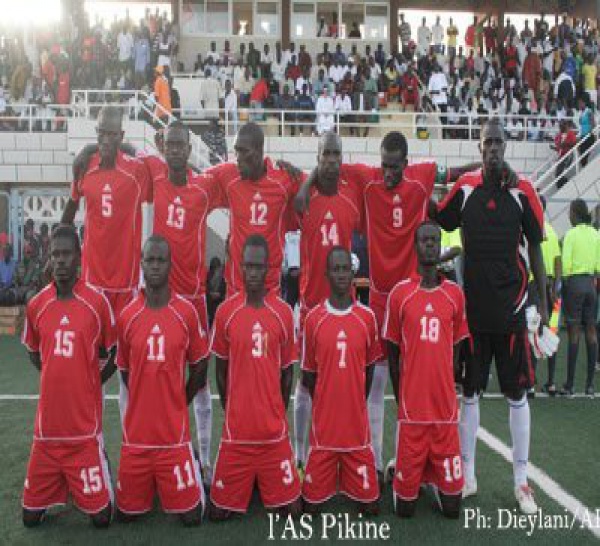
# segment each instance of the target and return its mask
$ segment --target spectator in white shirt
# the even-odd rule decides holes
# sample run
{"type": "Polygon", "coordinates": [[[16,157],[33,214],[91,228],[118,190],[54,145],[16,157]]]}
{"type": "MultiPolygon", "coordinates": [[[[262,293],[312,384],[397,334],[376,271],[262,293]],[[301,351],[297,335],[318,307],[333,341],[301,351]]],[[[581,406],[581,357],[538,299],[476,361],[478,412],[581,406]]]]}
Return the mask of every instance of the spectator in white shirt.
{"type": "Polygon", "coordinates": [[[285,72],[286,66],[283,62],[283,57],[280,47],[275,53],[273,60],[271,64],[271,73],[273,80],[279,84],[280,93],[282,89],[282,84],[285,78],[285,72]]]}
{"type": "Polygon", "coordinates": [[[333,130],[335,125],[334,106],[333,100],[328,92],[327,87],[324,87],[322,94],[317,100],[315,109],[317,114],[317,134],[320,136],[325,132],[333,130]]]}
{"type": "Polygon", "coordinates": [[[424,56],[428,54],[432,39],[432,34],[430,29],[426,24],[426,19],[424,16],[422,19],[422,24],[417,30],[417,56],[419,57],[424,56]]]}
{"type": "Polygon", "coordinates": [[[225,80],[224,107],[226,118],[226,133],[228,136],[237,134],[238,126],[238,105],[237,94],[232,88],[232,84],[230,80],[225,80]]]}
{"type": "Polygon", "coordinates": [[[435,52],[439,54],[444,54],[444,45],[443,43],[445,34],[444,32],[444,28],[441,23],[441,19],[440,16],[437,16],[435,25],[433,25],[432,29],[432,35],[434,47],[435,52]]]}
{"type": "Polygon", "coordinates": [[[432,102],[441,113],[440,119],[443,126],[446,122],[447,103],[448,101],[447,97],[448,83],[446,78],[440,66],[437,62],[434,66],[434,71],[430,78],[428,89],[432,102]]]}
{"type": "Polygon", "coordinates": [[[210,46],[211,50],[207,53],[206,58],[208,59],[210,58],[215,65],[220,60],[220,56],[216,50],[216,43],[213,41],[210,46]]]}
{"type": "Polygon", "coordinates": [[[229,57],[224,57],[222,64],[219,68],[219,79],[222,87],[224,88],[226,80],[230,80],[233,81],[234,75],[234,67],[229,64],[229,57]]]}
{"type": "Polygon", "coordinates": [[[222,94],[222,90],[218,80],[212,78],[208,69],[205,72],[205,79],[201,81],[200,96],[200,100],[203,108],[206,112],[206,118],[211,119],[218,117],[219,99],[222,94]]]}
{"type": "Polygon", "coordinates": [[[125,25],[117,37],[117,46],[119,51],[118,56],[122,69],[126,71],[132,68],[132,57],[134,44],[134,40],[133,36],[128,28],[125,25]]]}
{"type": "Polygon", "coordinates": [[[273,61],[273,56],[270,50],[269,44],[265,44],[264,47],[263,51],[261,54],[261,64],[263,65],[267,65],[270,67],[273,61]]]}

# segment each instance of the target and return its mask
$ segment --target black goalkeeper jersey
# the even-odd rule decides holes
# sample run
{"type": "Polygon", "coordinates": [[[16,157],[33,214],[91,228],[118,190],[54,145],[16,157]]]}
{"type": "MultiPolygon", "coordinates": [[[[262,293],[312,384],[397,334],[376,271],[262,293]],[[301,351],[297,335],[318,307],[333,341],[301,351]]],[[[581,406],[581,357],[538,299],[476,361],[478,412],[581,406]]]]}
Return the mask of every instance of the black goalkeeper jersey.
{"type": "Polygon", "coordinates": [[[513,332],[524,327],[527,296],[528,272],[527,244],[540,244],[543,238],[543,210],[539,199],[528,179],[520,179],[517,187],[484,185],[481,170],[461,176],[451,191],[438,206],[437,220],[444,229],[449,231],[461,227],[464,241],[464,288],[466,296],[469,327],[472,332],[493,333],[513,332]]]}

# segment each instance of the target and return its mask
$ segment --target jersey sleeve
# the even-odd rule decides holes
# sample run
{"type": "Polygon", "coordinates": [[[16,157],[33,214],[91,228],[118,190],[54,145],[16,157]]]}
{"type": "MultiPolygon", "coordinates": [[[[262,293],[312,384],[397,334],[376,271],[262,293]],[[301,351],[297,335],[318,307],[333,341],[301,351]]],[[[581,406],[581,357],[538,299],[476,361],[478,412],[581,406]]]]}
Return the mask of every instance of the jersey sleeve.
{"type": "Polygon", "coordinates": [[[71,184],[70,191],[70,197],[73,201],[78,202],[83,196],[82,180],[73,180],[71,184]]]}
{"type": "Polygon", "coordinates": [[[400,319],[398,311],[399,311],[399,298],[400,296],[397,290],[393,290],[388,298],[382,332],[382,338],[398,345],[400,344],[400,319]]]}
{"type": "Polygon", "coordinates": [[[189,337],[187,352],[186,356],[188,363],[195,363],[208,357],[208,345],[206,333],[202,329],[198,315],[194,308],[190,308],[187,327],[188,327],[189,337]]]}
{"type": "Polygon", "coordinates": [[[315,373],[317,369],[315,357],[315,327],[314,329],[315,322],[312,315],[309,315],[305,320],[303,336],[302,362],[301,369],[307,371],[315,373]]]}
{"type": "Polygon", "coordinates": [[[380,343],[377,324],[376,319],[372,311],[369,315],[368,327],[369,331],[369,343],[366,366],[369,366],[382,359],[383,356],[380,343]]]}
{"type": "Polygon", "coordinates": [[[285,331],[285,339],[281,347],[281,368],[285,369],[294,363],[298,361],[298,343],[294,326],[293,315],[292,311],[288,308],[283,316],[285,331]]]}
{"type": "Polygon", "coordinates": [[[418,180],[424,185],[429,197],[432,193],[436,184],[447,184],[449,175],[449,171],[445,166],[432,162],[428,162],[415,165],[415,168],[418,168],[418,180]]]}
{"type": "Polygon", "coordinates": [[[210,348],[210,352],[214,353],[217,357],[225,360],[229,360],[229,341],[226,329],[226,323],[227,319],[225,306],[221,305],[217,309],[211,334],[210,348]]]}
{"type": "Polygon", "coordinates": [[[211,178],[211,183],[216,186],[213,186],[214,190],[219,192],[220,206],[225,208],[230,206],[229,205],[226,188],[229,181],[234,174],[236,167],[230,163],[222,163],[211,167],[205,171],[202,176],[211,178]]]}
{"type": "Polygon", "coordinates": [[[544,230],[543,209],[539,198],[531,184],[527,181],[520,181],[519,188],[522,192],[523,213],[522,224],[524,234],[529,244],[538,245],[543,241],[544,235],[544,230]]]}
{"type": "Polygon", "coordinates": [[[153,177],[151,173],[151,170],[145,161],[141,160],[137,160],[139,161],[135,175],[142,189],[142,193],[143,197],[142,201],[148,203],[153,203],[153,177]]]}
{"type": "Polygon", "coordinates": [[[459,227],[461,223],[461,217],[464,194],[460,180],[460,178],[448,194],[437,207],[436,220],[445,231],[452,231],[459,227]]]}
{"type": "Polygon", "coordinates": [[[453,339],[454,344],[456,344],[470,335],[467,320],[465,306],[465,298],[463,293],[457,289],[456,294],[454,298],[456,307],[454,320],[453,339]]]}
{"type": "Polygon", "coordinates": [[[209,175],[207,176],[201,175],[199,179],[201,185],[205,190],[208,196],[208,207],[209,211],[218,208],[223,208],[227,206],[227,203],[225,198],[225,194],[219,181],[218,177],[209,175]]]}
{"type": "Polygon", "coordinates": [[[35,319],[35,312],[34,308],[31,304],[27,306],[22,337],[22,342],[29,352],[39,352],[39,333],[36,326],[35,319]]]}

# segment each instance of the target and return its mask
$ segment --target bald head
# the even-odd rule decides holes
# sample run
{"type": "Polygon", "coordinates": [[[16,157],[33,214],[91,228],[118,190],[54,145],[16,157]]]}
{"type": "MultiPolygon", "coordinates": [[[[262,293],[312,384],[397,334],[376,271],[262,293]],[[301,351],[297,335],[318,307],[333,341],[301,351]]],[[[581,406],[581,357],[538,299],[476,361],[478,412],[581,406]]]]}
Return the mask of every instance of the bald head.
{"type": "Polygon", "coordinates": [[[122,110],[114,106],[104,106],[100,111],[98,118],[97,132],[99,152],[101,160],[101,166],[104,168],[112,168],[115,164],[118,150],[123,138],[122,121],[122,110]]]}
{"type": "Polygon", "coordinates": [[[122,110],[115,106],[110,105],[106,105],[101,108],[98,117],[98,127],[109,126],[111,127],[111,130],[122,130],[122,110]]]}
{"type": "Polygon", "coordinates": [[[340,136],[336,133],[332,131],[328,131],[323,133],[319,139],[318,146],[318,151],[319,157],[324,149],[333,147],[338,148],[341,154],[342,148],[342,141],[340,136]]]}
{"type": "Polygon", "coordinates": [[[325,132],[319,140],[317,162],[318,160],[318,187],[321,192],[330,195],[336,193],[342,160],[342,147],[341,138],[336,133],[330,132],[325,132]]]}
{"type": "Polygon", "coordinates": [[[252,145],[253,148],[263,150],[264,146],[264,135],[263,131],[260,126],[253,122],[249,122],[241,127],[238,133],[238,139],[242,138],[252,145]]]}

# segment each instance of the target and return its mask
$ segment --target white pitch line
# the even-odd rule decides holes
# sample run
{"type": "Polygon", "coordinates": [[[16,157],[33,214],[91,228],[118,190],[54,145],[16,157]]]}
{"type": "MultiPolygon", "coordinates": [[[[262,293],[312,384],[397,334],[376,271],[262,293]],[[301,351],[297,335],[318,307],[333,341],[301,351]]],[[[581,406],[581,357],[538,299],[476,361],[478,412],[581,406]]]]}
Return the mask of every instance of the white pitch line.
{"type": "MultiPolygon", "coordinates": [[[[566,491],[555,481],[542,470],[530,462],[528,464],[528,477],[539,486],[540,489],[549,497],[573,514],[576,519],[597,538],[600,538],[600,528],[593,525],[591,520],[595,520],[596,511],[587,507],[577,499],[566,491]]],[[[478,438],[491,449],[499,454],[508,462],[512,464],[512,452],[510,448],[499,439],[481,426],[478,431],[478,438]]]]}

